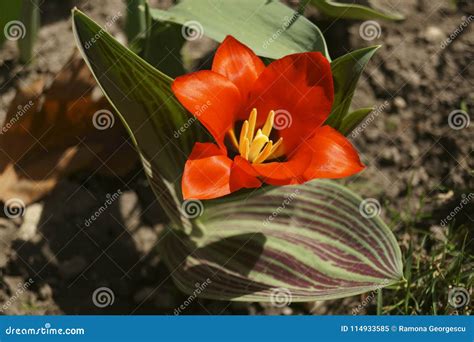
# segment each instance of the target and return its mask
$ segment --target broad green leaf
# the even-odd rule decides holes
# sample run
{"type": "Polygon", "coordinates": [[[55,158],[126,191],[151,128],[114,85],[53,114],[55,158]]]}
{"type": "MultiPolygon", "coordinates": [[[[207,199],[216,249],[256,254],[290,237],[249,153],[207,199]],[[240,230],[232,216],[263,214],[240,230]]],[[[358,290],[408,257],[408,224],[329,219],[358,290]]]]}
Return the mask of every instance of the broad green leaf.
{"type": "Polygon", "coordinates": [[[252,48],[257,55],[270,58],[277,59],[289,54],[310,51],[319,51],[329,58],[329,56],[324,38],[320,30],[306,18],[276,0],[234,0],[220,1],[198,0],[183,0],[175,6],[166,11],[157,9],[151,9],[151,14],[155,19],[167,22],[171,22],[183,25],[183,33],[189,40],[205,35],[217,41],[222,41],[226,35],[232,35],[236,38],[252,48]]]}
{"type": "Polygon", "coordinates": [[[362,108],[349,113],[342,119],[342,122],[339,128],[339,130],[342,134],[347,135],[360,123],[364,120],[364,119],[374,108],[370,107],[372,108],[362,108]]]}
{"type": "Polygon", "coordinates": [[[360,76],[366,65],[375,52],[380,46],[374,46],[357,50],[349,53],[336,59],[331,62],[331,68],[333,75],[335,94],[332,110],[326,122],[329,125],[340,131],[341,125],[348,113],[354,92],[360,76]]]}
{"type": "Polygon", "coordinates": [[[295,302],[339,298],[366,292],[398,282],[403,276],[401,254],[394,235],[377,215],[380,209],[376,202],[364,201],[346,188],[332,181],[316,180],[303,185],[279,187],[257,191],[251,196],[242,195],[240,200],[231,202],[224,199],[205,203],[197,224],[202,228],[194,233],[192,241],[173,231],[168,231],[163,240],[163,255],[171,271],[176,284],[185,292],[192,293],[197,283],[207,283],[200,296],[208,298],[245,301],[273,301],[278,293],[285,295],[295,302]]]}
{"type": "Polygon", "coordinates": [[[310,0],[310,3],[317,7],[321,12],[330,17],[345,19],[366,20],[372,19],[393,20],[403,20],[404,16],[398,13],[385,13],[363,5],[347,3],[338,2],[329,0],[310,0]]]}
{"type": "Polygon", "coordinates": [[[184,224],[180,219],[179,204],[181,196],[180,183],[182,170],[186,159],[196,141],[205,139],[205,133],[199,123],[187,113],[172,94],[170,86],[172,79],[154,68],[118,42],[102,28],[80,11],[73,10],[73,27],[76,40],[83,56],[106,97],[119,114],[122,122],[131,136],[141,157],[146,172],[158,198],[170,217],[175,223],[184,224]]]}

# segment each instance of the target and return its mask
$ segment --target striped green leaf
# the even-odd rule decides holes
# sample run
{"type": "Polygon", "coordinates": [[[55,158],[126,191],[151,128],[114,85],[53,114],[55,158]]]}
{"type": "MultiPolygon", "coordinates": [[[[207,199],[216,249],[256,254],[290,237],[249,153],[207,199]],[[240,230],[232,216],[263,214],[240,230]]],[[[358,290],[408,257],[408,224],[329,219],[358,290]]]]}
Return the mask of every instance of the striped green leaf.
{"type": "Polygon", "coordinates": [[[146,172],[159,200],[173,221],[182,223],[183,218],[178,208],[181,196],[180,184],[181,174],[187,157],[196,141],[205,139],[205,133],[200,124],[181,106],[172,93],[170,87],[172,79],[154,68],[131,51],[118,42],[102,28],[80,11],[73,10],[73,25],[75,37],[82,54],[103,92],[117,112],[133,140],[140,155],[146,172]]]}
{"type": "Polygon", "coordinates": [[[289,54],[310,51],[319,51],[329,58],[329,56],[324,38],[319,28],[297,12],[275,0],[229,0],[225,1],[201,0],[183,0],[173,7],[166,11],[153,8],[150,13],[155,19],[167,22],[171,22],[183,25],[183,33],[191,40],[205,35],[217,41],[221,41],[229,34],[252,48],[257,55],[273,59],[277,59],[289,54]]]}
{"type": "Polygon", "coordinates": [[[395,20],[403,20],[405,17],[398,13],[391,13],[379,11],[367,6],[356,4],[346,3],[329,0],[310,0],[311,4],[318,8],[321,12],[328,16],[343,19],[369,20],[370,19],[395,20]]]}
{"type": "Polygon", "coordinates": [[[279,292],[290,297],[293,302],[339,298],[362,293],[398,282],[402,277],[401,253],[394,236],[390,230],[377,215],[379,209],[371,202],[364,202],[346,188],[331,181],[318,180],[303,185],[272,188],[256,192],[231,202],[225,200],[206,202],[198,221],[200,229],[195,231],[192,240],[172,231],[168,232],[163,241],[164,257],[178,286],[185,292],[192,293],[195,289],[195,284],[206,282],[207,286],[200,296],[209,298],[246,301],[275,301],[279,292]]]}

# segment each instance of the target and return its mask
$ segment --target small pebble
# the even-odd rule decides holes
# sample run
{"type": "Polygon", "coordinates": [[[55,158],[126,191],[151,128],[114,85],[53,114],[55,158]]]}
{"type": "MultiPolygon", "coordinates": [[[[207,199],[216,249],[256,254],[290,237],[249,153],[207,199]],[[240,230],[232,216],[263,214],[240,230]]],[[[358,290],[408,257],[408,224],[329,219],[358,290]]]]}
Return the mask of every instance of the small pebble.
{"type": "Polygon", "coordinates": [[[445,36],[445,35],[442,30],[437,27],[433,26],[429,26],[425,31],[424,35],[425,39],[429,42],[437,42],[442,40],[445,36]]]}
{"type": "Polygon", "coordinates": [[[53,294],[53,291],[50,285],[45,283],[46,284],[41,285],[40,289],[39,287],[38,295],[41,300],[46,300],[52,298],[53,294]]]}
{"type": "Polygon", "coordinates": [[[19,229],[18,234],[18,239],[25,241],[30,241],[34,238],[37,233],[37,228],[39,225],[41,217],[43,210],[43,205],[39,203],[35,203],[28,206],[25,210],[23,222],[19,229]]]}
{"type": "Polygon", "coordinates": [[[63,262],[59,267],[59,271],[64,278],[70,278],[76,276],[82,272],[87,266],[87,263],[86,259],[80,256],[74,256],[74,257],[70,259],[63,262]]]}
{"type": "Polygon", "coordinates": [[[398,109],[405,109],[407,106],[407,104],[404,98],[399,96],[398,96],[394,98],[393,102],[394,106],[398,109]]]}

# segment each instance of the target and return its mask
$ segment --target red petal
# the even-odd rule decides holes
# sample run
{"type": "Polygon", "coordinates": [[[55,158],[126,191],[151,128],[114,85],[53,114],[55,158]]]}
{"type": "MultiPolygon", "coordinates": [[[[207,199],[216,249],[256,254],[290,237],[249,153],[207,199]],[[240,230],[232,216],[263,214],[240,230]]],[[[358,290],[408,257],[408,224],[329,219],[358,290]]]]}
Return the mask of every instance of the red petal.
{"type": "Polygon", "coordinates": [[[266,183],[275,185],[300,184],[315,178],[341,178],[350,176],[359,172],[364,169],[364,165],[361,163],[357,152],[350,142],[341,134],[330,126],[323,126],[315,130],[314,136],[302,143],[298,149],[292,154],[286,162],[273,162],[256,165],[252,165],[255,170],[263,177],[266,183]]]}
{"type": "Polygon", "coordinates": [[[265,67],[264,63],[257,57],[253,51],[231,36],[227,36],[217,50],[213,60],[212,69],[215,72],[224,76],[233,82],[239,89],[242,95],[242,99],[246,101],[249,91],[254,83],[265,67]]]}
{"type": "Polygon", "coordinates": [[[336,130],[329,126],[324,126],[317,129],[313,137],[305,143],[313,155],[310,167],[305,171],[304,176],[307,180],[315,178],[340,178],[350,176],[359,172],[365,167],[360,160],[357,152],[349,140],[336,130]]]}
{"type": "Polygon", "coordinates": [[[286,151],[291,151],[303,141],[311,137],[315,129],[322,125],[330,113],[334,97],[334,91],[332,75],[329,61],[320,52],[310,52],[290,55],[273,62],[263,71],[251,90],[249,102],[245,108],[248,113],[254,106],[258,111],[259,125],[263,124],[269,111],[273,109],[276,113],[274,127],[280,127],[279,135],[283,137],[283,145],[286,151]]]}
{"type": "Polygon", "coordinates": [[[307,180],[304,177],[304,173],[311,164],[311,154],[307,154],[307,150],[301,149],[292,154],[286,162],[274,162],[259,164],[252,164],[253,168],[258,172],[260,176],[264,178],[265,183],[276,185],[301,184],[307,180]]]}
{"type": "Polygon", "coordinates": [[[229,181],[231,172],[232,160],[228,158],[226,154],[214,144],[210,143],[196,143],[185,165],[182,181],[182,192],[184,199],[210,199],[220,197],[230,193],[229,181]]]}
{"type": "Polygon", "coordinates": [[[226,132],[233,126],[235,115],[241,105],[241,97],[238,88],[230,81],[223,76],[211,71],[200,71],[182,76],[176,78],[172,85],[173,92],[183,106],[189,111],[204,125],[214,138],[221,148],[224,148],[224,139],[226,132]]]}
{"type": "Polygon", "coordinates": [[[259,175],[248,161],[243,158],[239,156],[234,157],[234,162],[232,166],[230,181],[230,188],[232,192],[236,191],[242,188],[257,188],[262,185],[261,181],[257,178],[259,175]]]}

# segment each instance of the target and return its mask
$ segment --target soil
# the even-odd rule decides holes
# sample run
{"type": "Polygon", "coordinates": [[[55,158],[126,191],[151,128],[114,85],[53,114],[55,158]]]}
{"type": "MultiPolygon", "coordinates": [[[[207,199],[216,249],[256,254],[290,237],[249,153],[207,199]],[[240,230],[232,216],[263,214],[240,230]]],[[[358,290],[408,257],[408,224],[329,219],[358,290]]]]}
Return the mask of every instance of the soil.
{"type": "MultiPolygon", "coordinates": [[[[305,14],[322,28],[328,41],[333,58],[361,47],[383,44],[363,74],[353,100],[353,108],[376,106],[376,110],[351,137],[368,167],[363,173],[345,182],[363,196],[377,198],[383,205],[382,214],[397,235],[404,249],[403,215],[414,215],[422,210],[424,217],[420,229],[434,229],[474,187],[472,153],[474,145],[473,124],[454,130],[449,124],[448,115],[465,105],[469,111],[474,105],[473,81],[474,42],[473,25],[468,25],[446,45],[446,41],[474,12],[473,6],[460,1],[458,9],[446,0],[394,0],[390,1],[374,1],[377,5],[388,4],[407,17],[403,22],[377,21],[381,28],[380,36],[370,41],[364,40],[358,30],[363,22],[324,19],[311,9],[305,14]]],[[[170,314],[188,298],[175,287],[156,250],[158,234],[163,228],[163,215],[146,181],[143,171],[138,167],[123,181],[96,175],[78,174],[63,180],[49,196],[29,206],[21,219],[0,218],[0,308],[6,303],[5,314],[170,314]],[[92,293],[101,286],[113,289],[115,300],[113,304],[102,309],[92,302],[92,293]],[[84,220],[102,206],[108,196],[120,191],[123,195],[95,222],[84,230],[84,220]]],[[[0,123],[18,85],[29,83],[41,74],[51,79],[69,57],[74,47],[70,19],[70,9],[75,5],[100,23],[119,12],[125,15],[123,0],[77,1],[44,1],[41,5],[42,26],[38,38],[36,58],[28,67],[18,64],[15,44],[7,42],[0,51],[0,123]]],[[[347,314],[362,301],[362,295],[341,300],[300,304],[282,308],[262,303],[235,303],[194,299],[182,314],[347,314]]],[[[458,223],[466,223],[474,227],[474,217],[471,205],[457,217],[458,223]]],[[[122,18],[111,28],[111,32],[123,40],[122,18]]],[[[167,1],[158,4],[165,7],[167,1]]]]}

